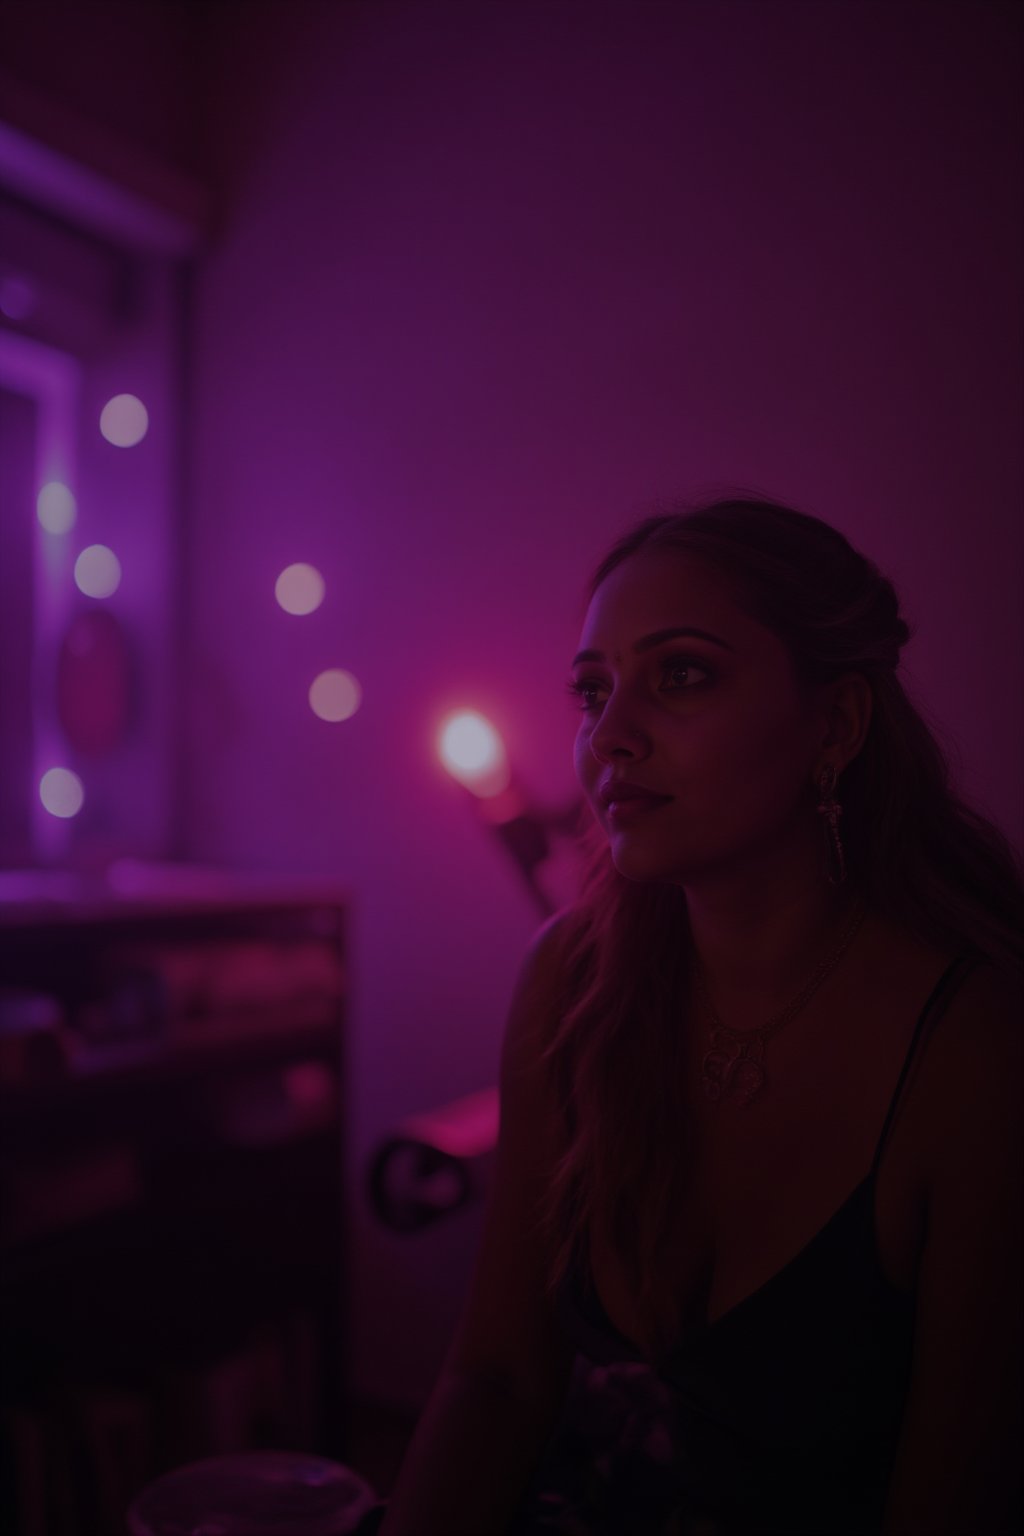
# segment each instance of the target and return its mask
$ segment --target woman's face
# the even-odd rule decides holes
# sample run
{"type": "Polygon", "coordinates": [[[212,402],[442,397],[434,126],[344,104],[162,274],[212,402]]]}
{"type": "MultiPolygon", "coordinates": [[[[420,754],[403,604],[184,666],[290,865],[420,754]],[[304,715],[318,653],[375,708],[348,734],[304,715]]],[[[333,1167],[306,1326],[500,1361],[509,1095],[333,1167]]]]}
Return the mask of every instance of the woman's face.
{"type": "Polygon", "coordinates": [[[641,551],[618,566],[599,587],[588,609],[580,640],[581,651],[599,654],[573,662],[573,680],[584,687],[574,757],[579,782],[610,841],[613,862],[625,878],[691,884],[740,871],[752,857],[772,859],[814,815],[812,774],[827,721],[801,697],[783,642],[738,608],[710,567],[687,554],[641,551]],[[619,778],[666,798],[608,808],[601,790],[619,778]],[[705,635],[656,636],[679,628],[703,630],[705,635]]]}

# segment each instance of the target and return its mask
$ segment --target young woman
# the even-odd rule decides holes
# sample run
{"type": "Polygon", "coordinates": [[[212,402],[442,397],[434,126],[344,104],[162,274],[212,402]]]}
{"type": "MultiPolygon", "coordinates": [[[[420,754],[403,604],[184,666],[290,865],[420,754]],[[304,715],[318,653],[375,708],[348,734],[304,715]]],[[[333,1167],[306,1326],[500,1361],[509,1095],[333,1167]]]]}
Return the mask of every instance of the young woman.
{"type": "Polygon", "coordinates": [[[478,1536],[553,1531],[589,1536],[751,1536],[761,1532],[903,1536],[987,1536],[1018,1529],[1021,1426],[1021,1122],[1024,880],[1007,839],[954,792],[942,747],[899,681],[899,655],[910,634],[891,583],[832,526],[780,505],[739,498],[645,520],[617,543],[595,571],[570,687],[580,709],[575,767],[591,813],[580,898],[539,930],[523,965],[504,1033],[498,1161],[473,1282],[445,1367],[415,1435],[382,1526],[383,1536],[478,1536]]]}

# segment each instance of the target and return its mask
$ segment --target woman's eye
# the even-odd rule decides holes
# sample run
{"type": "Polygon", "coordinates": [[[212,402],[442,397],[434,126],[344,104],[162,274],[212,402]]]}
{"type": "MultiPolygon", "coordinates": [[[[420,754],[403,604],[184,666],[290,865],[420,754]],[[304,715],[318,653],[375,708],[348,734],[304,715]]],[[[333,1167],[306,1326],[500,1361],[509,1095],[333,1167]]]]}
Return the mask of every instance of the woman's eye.
{"type": "Polygon", "coordinates": [[[597,705],[588,698],[589,693],[600,686],[598,682],[594,680],[583,679],[578,681],[573,679],[566,685],[567,691],[571,696],[575,696],[579,701],[579,708],[584,711],[592,709],[597,705]]]}
{"type": "MultiPolygon", "coordinates": [[[[593,692],[605,686],[601,680],[587,677],[577,680],[571,680],[567,686],[568,692],[579,699],[579,708],[586,713],[598,707],[597,700],[590,698],[593,692]]],[[[709,669],[699,662],[683,656],[666,658],[661,664],[661,672],[662,676],[684,672],[688,674],[695,670],[710,676],[709,669]]],[[[668,691],[689,691],[689,687],[684,684],[671,684],[668,691]]]]}
{"type": "Polygon", "coordinates": [[[684,671],[688,674],[694,670],[702,672],[705,676],[709,675],[707,668],[702,666],[699,662],[689,660],[685,658],[669,658],[663,665],[663,672],[684,671]]]}

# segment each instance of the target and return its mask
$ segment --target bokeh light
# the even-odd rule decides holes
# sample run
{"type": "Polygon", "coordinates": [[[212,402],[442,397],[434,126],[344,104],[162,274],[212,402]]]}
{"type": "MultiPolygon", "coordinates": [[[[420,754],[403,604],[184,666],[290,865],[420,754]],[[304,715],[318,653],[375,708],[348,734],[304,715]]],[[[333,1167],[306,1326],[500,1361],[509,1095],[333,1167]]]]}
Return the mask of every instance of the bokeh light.
{"type": "Polygon", "coordinates": [[[319,718],[331,722],[337,722],[348,718],[358,710],[362,695],[358,681],[348,672],[341,669],[330,669],[319,674],[310,687],[309,694],[310,707],[319,718]]]}
{"type": "Polygon", "coordinates": [[[127,393],[114,396],[103,408],[100,418],[100,431],[107,441],[118,447],[132,447],[139,443],[146,435],[148,428],[148,415],[145,405],[135,396],[127,393]]]}
{"type": "Polygon", "coordinates": [[[61,482],[54,481],[48,483],[41,488],[37,498],[37,515],[39,523],[49,533],[59,535],[68,532],[73,526],[76,520],[77,512],[75,497],[69,488],[61,482]]]}
{"type": "Polygon", "coordinates": [[[294,615],[306,615],[316,610],[322,603],[325,592],[325,585],[322,576],[313,566],[303,563],[295,563],[284,569],[279,575],[275,584],[275,596],[280,606],[287,612],[294,615]]]}
{"type": "Polygon", "coordinates": [[[84,789],[81,781],[75,773],[63,767],[53,767],[43,775],[39,787],[39,795],[44,808],[53,816],[65,819],[75,816],[80,810],[84,802],[84,789]]]}
{"type": "Polygon", "coordinates": [[[504,746],[499,734],[485,717],[474,711],[459,711],[447,719],[442,727],[439,738],[439,751],[441,759],[449,773],[480,797],[488,797],[501,793],[510,783],[510,772],[504,746]]]}
{"type": "Polygon", "coordinates": [[[88,596],[101,599],[108,597],[118,588],[121,578],[121,566],[115,554],[106,546],[97,544],[89,546],[80,553],[74,566],[74,578],[79,590],[88,596]]]}

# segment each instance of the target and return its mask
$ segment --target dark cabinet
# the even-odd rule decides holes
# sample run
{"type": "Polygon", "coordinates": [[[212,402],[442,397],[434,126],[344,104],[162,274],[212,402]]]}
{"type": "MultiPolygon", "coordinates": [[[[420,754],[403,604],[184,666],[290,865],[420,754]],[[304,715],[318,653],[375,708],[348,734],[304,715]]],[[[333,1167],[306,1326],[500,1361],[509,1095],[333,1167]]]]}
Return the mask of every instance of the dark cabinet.
{"type": "Polygon", "coordinates": [[[340,896],[236,894],[204,899],[81,902],[0,912],[0,1530],[40,1536],[123,1536],[123,1509],[142,1485],[166,1469],[198,1457],[265,1445],[346,1458],[345,982],[344,901],[340,896]]]}

